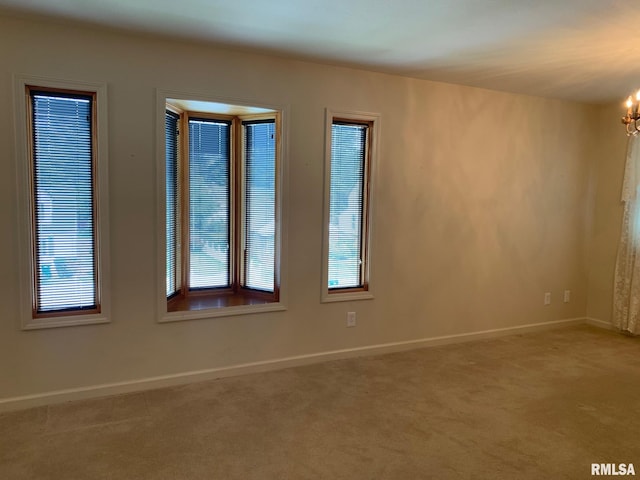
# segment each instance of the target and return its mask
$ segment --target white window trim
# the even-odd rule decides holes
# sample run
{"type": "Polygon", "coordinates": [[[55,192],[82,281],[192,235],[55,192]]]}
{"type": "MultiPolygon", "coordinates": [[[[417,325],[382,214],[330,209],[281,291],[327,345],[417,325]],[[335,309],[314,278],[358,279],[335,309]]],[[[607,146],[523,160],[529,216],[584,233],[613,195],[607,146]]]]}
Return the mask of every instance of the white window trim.
{"type": "Polygon", "coordinates": [[[244,99],[228,98],[202,93],[157,89],[156,94],[156,146],[157,196],[156,200],[157,220],[157,261],[156,265],[157,319],[158,323],[166,323],[187,320],[213,318],[287,310],[287,238],[288,214],[288,106],[267,104],[263,102],[244,99]],[[276,206],[280,221],[280,231],[276,233],[276,281],[279,285],[279,301],[270,303],[254,305],[243,305],[184,311],[168,312],[166,294],[166,205],[165,198],[166,184],[165,163],[166,159],[165,130],[165,113],[168,99],[213,103],[219,104],[261,108],[280,111],[281,144],[280,173],[277,187],[280,193],[280,204],[276,206]]]}
{"type": "Polygon", "coordinates": [[[372,259],[373,247],[372,243],[374,226],[373,222],[376,196],[375,189],[379,143],[380,115],[375,113],[325,108],[325,147],[324,170],[323,229],[322,265],[321,294],[321,303],[326,303],[359,300],[368,300],[374,298],[373,285],[373,270],[372,259]],[[334,117],[347,120],[372,122],[373,126],[371,136],[371,148],[369,162],[370,173],[369,178],[369,187],[368,220],[367,239],[362,239],[368,243],[367,256],[368,290],[360,291],[333,293],[329,293],[328,281],[329,233],[329,221],[331,158],[332,125],[334,117]]]}
{"type": "Polygon", "coordinates": [[[13,79],[14,91],[15,144],[17,181],[18,227],[20,306],[21,328],[26,330],[92,324],[108,323],[110,319],[110,279],[108,189],[108,146],[107,87],[106,83],[101,83],[65,80],[37,76],[16,74],[13,79]],[[32,176],[30,166],[27,132],[27,105],[25,94],[26,86],[63,89],[96,93],[96,106],[97,141],[95,147],[97,156],[95,200],[97,204],[97,216],[96,220],[99,249],[97,253],[98,274],[97,285],[100,301],[100,313],[77,314],[64,316],[33,318],[32,293],[34,288],[32,244],[31,195],[32,176]]]}

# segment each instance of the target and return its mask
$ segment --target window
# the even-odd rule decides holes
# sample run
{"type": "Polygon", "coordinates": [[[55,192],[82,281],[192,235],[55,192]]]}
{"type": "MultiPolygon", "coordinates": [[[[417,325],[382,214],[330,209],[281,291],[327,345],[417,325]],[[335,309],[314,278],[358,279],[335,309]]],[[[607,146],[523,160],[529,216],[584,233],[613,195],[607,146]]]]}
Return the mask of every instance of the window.
{"type": "Polygon", "coordinates": [[[164,137],[165,279],[166,313],[208,310],[224,307],[253,306],[274,304],[279,301],[280,285],[279,277],[280,213],[280,112],[276,110],[201,102],[166,99],[164,137]]]}
{"type": "Polygon", "coordinates": [[[369,114],[345,113],[327,111],[327,137],[325,177],[328,181],[325,186],[326,192],[325,236],[323,301],[331,301],[364,298],[371,298],[370,285],[371,190],[377,116],[369,114]]]}
{"type": "Polygon", "coordinates": [[[18,155],[19,171],[22,175],[20,216],[23,221],[22,233],[29,247],[24,249],[23,275],[29,279],[24,281],[24,313],[23,327],[28,328],[107,322],[103,285],[106,277],[105,259],[107,247],[105,239],[106,219],[104,200],[100,198],[100,192],[106,189],[106,170],[98,165],[103,162],[104,148],[102,126],[98,126],[98,97],[104,96],[104,86],[93,89],[86,85],[66,84],[62,89],[56,81],[32,83],[26,78],[19,78],[17,83],[22,99],[16,110],[19,122],[25,128],[19,135],[18,155]]]}

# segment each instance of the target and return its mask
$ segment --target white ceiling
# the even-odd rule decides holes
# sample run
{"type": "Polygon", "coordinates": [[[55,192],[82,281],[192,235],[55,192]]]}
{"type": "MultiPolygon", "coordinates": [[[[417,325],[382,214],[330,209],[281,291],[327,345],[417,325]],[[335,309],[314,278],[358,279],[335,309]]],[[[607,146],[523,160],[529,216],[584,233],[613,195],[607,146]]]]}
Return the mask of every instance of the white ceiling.
{"type": "Polygon", "coordinates": [[[640,1],[631,0],[207,0],[0,0],[0,7],[12,12],[35,13],[139,31],[165,34],[247,48],[301,58],[423,78],[508,91],[597,103],[622,100],[640,85],[640,1]]]}

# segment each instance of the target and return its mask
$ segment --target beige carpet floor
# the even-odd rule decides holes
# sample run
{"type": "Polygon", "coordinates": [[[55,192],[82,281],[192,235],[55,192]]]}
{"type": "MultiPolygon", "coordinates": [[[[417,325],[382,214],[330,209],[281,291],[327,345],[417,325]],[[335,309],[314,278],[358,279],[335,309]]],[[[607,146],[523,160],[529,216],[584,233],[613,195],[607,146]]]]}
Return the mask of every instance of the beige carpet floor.
{"type": "Polygon", "coordinates": [[[54,405],[0,415],[0,478],[9,480],[32,479],[168,479],[576,479],[591,478],[591,463],[632,463],[640,476],[640,340],[585,325],[477,342],[345,360],[93,400],[54,405]]]}

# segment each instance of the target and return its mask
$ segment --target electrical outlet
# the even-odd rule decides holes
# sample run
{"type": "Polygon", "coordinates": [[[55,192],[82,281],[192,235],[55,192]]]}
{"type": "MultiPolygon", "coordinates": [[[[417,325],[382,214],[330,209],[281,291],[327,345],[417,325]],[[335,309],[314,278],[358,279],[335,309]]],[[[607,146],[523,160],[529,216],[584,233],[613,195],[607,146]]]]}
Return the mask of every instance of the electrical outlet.
{"type": "Polygon", "coordinates": [[[551,303],[551,294],[550,292],[546,292],[544,295],[544,305],[550,305],[551,303]]]}
{"type": "Polygon", "coordinates": [[[570,301],[571,291],[569,290],[565,290],[564,293],[564,297],[563,299],[564,303],[569,303],[570,301]]]}
{"type": "Polygon", "coordinates": [[[347,327],[355,327],[356,325],[356,312],[347,312],[347,327]]]}

